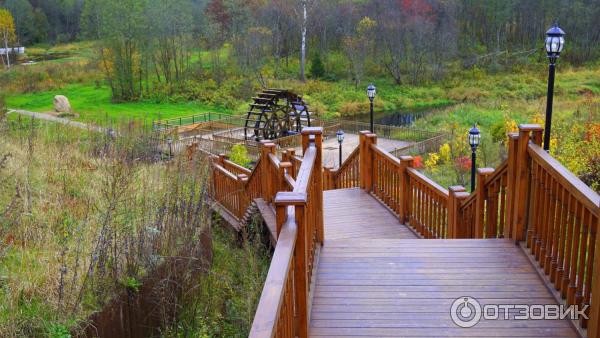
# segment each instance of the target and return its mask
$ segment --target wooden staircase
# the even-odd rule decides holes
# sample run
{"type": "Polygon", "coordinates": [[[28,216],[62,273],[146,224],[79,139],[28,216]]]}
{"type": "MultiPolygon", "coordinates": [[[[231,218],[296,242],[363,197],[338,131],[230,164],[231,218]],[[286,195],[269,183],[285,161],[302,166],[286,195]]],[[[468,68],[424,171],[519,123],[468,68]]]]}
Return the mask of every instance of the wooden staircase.
{"type": "Polygon", "coordinates": [[[338,170],[323,168],[321,162],[322,129],[305,127],[302,134],[303,156],[285,154],[280,161],[275,155],[275,144],[263,142],[259,163],[252,172],[233,166],[223,157],[213,159],[211,192],[214,200],[240,220],[249,205],[258,198],[263,199],[258,209],[274,222],[275,250],[250,335],[255,337],[362,336],[425,336],[436,337],[473,336],[490,337],[497,336],[600,337],[600,248],[597,231],[600,214],[600,197],[540,148],[542,129],[535,125],[521,125],[518,133],[510,134],[509,159],[496,169],[482,168],[477,173],[477,190],[469,195],[462,186],[443,188],[413,168],[411,156],[395,157],[377,145],[377,135],[361,131],[359,146],[338,170]],[[589,320],[485,320],[470,328],[461,328],[451,321],[450,306],[455,299],[467,296],[474,297],[483,304],[562,304],[586,307],[589,320]]]}

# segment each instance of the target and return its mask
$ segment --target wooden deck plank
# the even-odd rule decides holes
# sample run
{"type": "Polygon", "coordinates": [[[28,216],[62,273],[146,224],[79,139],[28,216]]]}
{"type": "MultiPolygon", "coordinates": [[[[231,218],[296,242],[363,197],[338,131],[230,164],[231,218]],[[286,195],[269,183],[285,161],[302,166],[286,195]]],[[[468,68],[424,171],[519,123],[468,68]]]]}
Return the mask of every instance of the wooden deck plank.
{"type": "Polygon", "coordinates": [[[453,323],[450,316],[450,307],[456,298],[467,296],[475,297],[481,304],[556,304],[556,300],[546,288],[536,271],[521,249],[508,240],[431,240],[419,239],[397,220],[396,216],[372,197],[359,189],[330,190],[324,193],[325,231],[325,243],[321,251],[312,303],[310,337],[541,337],[576,337],[577,335],[570,322],[563,320],[541,320],[535,321],[499,320],[483,321],[469,329],[460,328],[453,323]]]}
{"type": "Polygon", "coordinates": [[[382,238],[389,239],[398,239],[405,238],[416,239],[416,236],[406,227],[398,222],[398,219],[376,200],[372,196],[360,189],[341,189],[335,190],[324,191],[324,209],[325,237],[326,245],[329,246],[328,242],[343,239],[358,239],[360,240],[382,238]]]}

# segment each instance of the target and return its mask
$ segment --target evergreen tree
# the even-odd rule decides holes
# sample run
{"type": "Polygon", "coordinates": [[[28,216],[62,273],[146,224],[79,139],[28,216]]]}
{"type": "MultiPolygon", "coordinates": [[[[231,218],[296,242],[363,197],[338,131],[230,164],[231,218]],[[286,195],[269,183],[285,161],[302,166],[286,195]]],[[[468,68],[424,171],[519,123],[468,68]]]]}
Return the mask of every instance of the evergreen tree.
{"type": "Polygon", "coordinates": [[[326,70],[321,58],[320,53],[315,53],[312,58],[311,61],[311,66],[310,73],[311,77],[317,79],[322,78],[325,76],[326,70]]]}

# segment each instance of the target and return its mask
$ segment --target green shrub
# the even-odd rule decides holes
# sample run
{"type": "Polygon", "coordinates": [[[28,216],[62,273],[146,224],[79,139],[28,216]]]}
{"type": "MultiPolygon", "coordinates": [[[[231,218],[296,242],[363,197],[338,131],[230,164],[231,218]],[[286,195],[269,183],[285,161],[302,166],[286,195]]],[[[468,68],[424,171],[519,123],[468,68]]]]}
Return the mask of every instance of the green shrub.
{"type": "Polygon", "coordinates": [[[249,159],[248,153],[246,147],[242,144],[235,144],[232,148],[229,156],[231,161],[241,166],[249,168],[251,161],[250,157],[249,159]]]}
{"type": "Polygon", "coordinates": [[[312,78],[319,79],[324,77],[326,72],[325,67],[321,59],[320,53],[315,53],[312,59],[311,58],[311,63],[310,74],[312,78]]]}

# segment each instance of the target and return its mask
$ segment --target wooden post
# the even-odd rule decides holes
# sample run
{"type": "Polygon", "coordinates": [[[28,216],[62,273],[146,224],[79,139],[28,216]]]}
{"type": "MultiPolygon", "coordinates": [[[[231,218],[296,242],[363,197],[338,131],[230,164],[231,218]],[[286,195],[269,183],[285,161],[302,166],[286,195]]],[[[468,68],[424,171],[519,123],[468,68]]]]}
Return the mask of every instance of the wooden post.
{"type": "Polygon", "coordinates": [[[370,131],[361,131],[359,134],[359,166],[360,186],[363,190],[367,190],[368,178],[367,179],[368,173],[367,165],[368,161],[367,159],[370,153],[370,149],[367,143],[367,135],[370,134],[370,131]]]}
{"type": "Polygon", "coordinates": [[[505,221],[504,238],[512,238],[514,230],[513,218],[515,186],[516,178],[516,155],[518,144],[518,133],[509,133],[508,136],[509,147],[508,154],[508,165],[507,169],[508,173],[508,178],[507,182],[506,195],[505,221]]]}
{"type": "Polygon", "coordinates": [[[462,224],[461,220],[463,219],[460,211],[462,203],[469,195],[463,196],[465,194],[458,194],[467,191],[463,186],[452,186],[448,188],[449,192],[448,207],[447,217],[448,231],[447,238],[451,239],[458,238],[465,238],[460,236],[459,224],[462,224]]]}
{"type": "Polygon", "coordinates": [[[238,219],[240,220],[243,218],[246,211],[244,207],[249,205],[249,201],[247,201],[248,197],[245,189],[247,181],[248,181],[248,176],[245,174],[239,174],[238,176],[237,174],[238,188],[238,192],[237,190],[238,196],[238,219]]]}
{"type": "Polygon", "coordinates": [[[493,168],[477,168],[476,187],[475,191],[476,195],[476,213],[474,234],[474,238],[484,238],[484,227],[485,223],[484,219],[485,213],[485,202],[487,199],[487,192],[485,186],[486,178],[493,174],[494,170],[493,168]]]}
{"type": "Polygon", "coordinates": [[[283,204],[278,204],[280,205],[276,205],[276,230],[277,240],[279,237],[279,235],[283,226],[287,219],[287,206],[283,204]]]}
{"type": "Polygon", "coordinates": [[[527,219],[530,182],[530,173],[529,164],[530,158],[528,154],[529,136],[532,131],[539,133],[543,130],[539,125],[531,124],[523,124],[519,126],[519,137],[516,154],[516,175],[513,216],[513,221],[514,229],[512,239],[516,241],[521,241],[525,239],[525,231],[527,228],[527,219]]]}
{"type": "Polygon", "coordinates": [[[288,206],[293,206],[296,225],[297,227],[297,236],[294,248],[294,302],[296,311],[295,326],[295,336],[304,338],[308,337],[308,294],[309,283],[308,274],[308,262],[307,241],[311,240],[307,233],[307,224],[308,218],[306,214],[307,208],[307,196],[305,193],[289,192],[278,192],[275,199],[277,226],[279,233],[281,226],[287,221],[287,215],[286,210],[288,206]]]}
{"type": "Polygon", "coordinates": [[[269,158],[269,154],[275,154],[275,144],[274,144],[267,140],[263,140],[265,141],[261,141],[261,157],[260,161],[261,179],[260,177],[261,182],[263,195],[263,199],[268,203],[272,202],[276,192],[274,191],[273,182],[271,175],[271,162],[269,158]]]}
{"type": "Polygon", "coordinates": [[[366,152],[365,157],[366,165],[365,169],[366,169],[365,175],[366,181],[365,180],[366,186],[365,191],[369,192],[373,191],[374,179],[375,179],[374,174],[375,165],[374,160],[375,160],[374,156],[374,152],[371,146],[377,144],[377,135],[370,133],[366,135],[366,143],[365,147],[366,152]]]}
{"type": "Polygon", "coordinates": [[[293,148],[289,148],[287,149],[288,161],[292,164],[290,175],[292,178],[296,179],[296,174],[297,170],[296,165],[296,161],[294,160],[295,154],[295,149],[293,148]]]}
{"type": "Polygon", "coordinates": [[[317,192],[314,197],[314,201],[315,209],[317,213],[315,226],[317,230],[317,239],[319,243],[323,244],[324,240],[323,202],[323,184],[322,145],[323,127],[305,127],[302,131],[302,137],[303,151],[304,153],[313,139],[316,150],[315,164],[313,169],[314,183],[317,188],[317,192]]]}
{"type": "Polygon", "coordinates": [[[400,159],[399,178],[400,176],[400,194],[399,213],[399,217],[400,223],[405,224],[408,222],[409,202],[410,198],[409,183],[409,177],[406,169],[413,167],[413,156],[401,156],[400,159]]]}
{"type": "Polygon", "coordinates": [[[334,171],[333,166],[326,166],[324,167],[323,178],[323,190],[331,190],[336,189],[335,185],[334,176],[334,171]]]}
{"type": "Polygon", "coordinates": [[[589,312],[588,329],[588,338],[600,338],[600,231],[596,232],[594,259],[591,280],[591,308],[589,312]]]}
{"type": "Polygon", "coordinates": [[[278,191],[286,191],[290,190],[287,185],[287,182],[285,178],[286,173],[289,173],[290,170],[292,166],[293,165],[289,162],[280,162],[279,169],[279,186],[278,191]]]}

